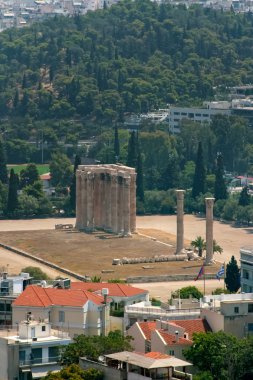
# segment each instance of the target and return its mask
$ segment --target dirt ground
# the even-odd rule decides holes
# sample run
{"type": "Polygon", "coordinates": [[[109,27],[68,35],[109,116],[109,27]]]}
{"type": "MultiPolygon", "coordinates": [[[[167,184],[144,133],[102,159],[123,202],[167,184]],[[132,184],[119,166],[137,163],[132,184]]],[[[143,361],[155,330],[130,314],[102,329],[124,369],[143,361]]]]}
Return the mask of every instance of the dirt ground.
{"type": "MultiPolygon", "coordinates": [[[[102,279],[115,278],[124,278],[129,276],[142,275],[149,276],[159,274],[182,273],[197,273],[200,262],[188,263],[183,262],[167,263],[157,263],[148,265],[150,269],[143,269],[144,264],[135,264],[115,267],[111,265],[113,258],[151,256],[158,254],[168,254],[174,252],[176,229],[176,216],[158,216],[151,216],[137,217],[137,224],[138,230],[141,234],[155,238],[157,242],[146,237],[134,235],[132,239],[118,238],[102,238],[107,236],[102,234],[92,235],[81,233],[72,233],[65,231],[54,231],[55,224],[62,223],[75,223],[74,218],[58,219],[48,219],[0,221],[0,242],[5,242],[24,249],[31,253],[83,274],[100,276],[102,270],[113,270],[116,271],[102,275],[102,279]],[[162,241],[168,245],[161,244],[157,241],[162,241]]],[[[215,255],[215,260],[220,262],[229,261],[232,254],[239,260],[239,251],[242,246],[253,246],[253,228],[235,227],[215,221],[214,226],[214,237],[224,250],[222,255],[215,255]]],[[[185,215],[185,245],[188,246],[191,240],[195,239],[198,235],[205,237],[205,219],[196,217],[192,215],[185,215]]],[[[26,266],[25,261],[29,260],[4,250],[0,250],[0,267],[9,265],[10,273],[19,272],[22,267],[26,266]]],[[[46,270],[48,274],[54,277],[56,270],[50,273],[46,270]]],[[[215,273],[216,267],[212,267],[215,273]]]]}
{"type": "MultiPolygon", "coordinates": [[[[150,229],[146,233],[159,239],[164,239],[165,244],[161,244],[159,240],[156,241],[147,237],[134,234],[132,238],[125,238],[117,237],[101,232],[91,234],[87,234],[82,232],[57,230],[25,231],[7,232],[0,232],[0,241],[12,246],[18,247],[34,255],[55,263],[58,265],[72,270],[83,275],[94,276],[100,276],[103,280],[119,278],[124,279],[131,276],[139,276],[144,275],[148,276],[179,273],[177,274],[197,274],[202,262],[170,262],[142,264],[131,264],[119,266],[112,266],[112,258],[135,257],[152,257],[156,255],[173,255],[175,251],[173,236],[170,240],[170,234],[150,229]],[[109,271],[109,273],[102,273],[102,271],[109,271]]],[[[208,273],[215,273],[218,266],[208,267],[208,273]]],[[[145,229],[140,230],[145,233],[145,229]]]]}

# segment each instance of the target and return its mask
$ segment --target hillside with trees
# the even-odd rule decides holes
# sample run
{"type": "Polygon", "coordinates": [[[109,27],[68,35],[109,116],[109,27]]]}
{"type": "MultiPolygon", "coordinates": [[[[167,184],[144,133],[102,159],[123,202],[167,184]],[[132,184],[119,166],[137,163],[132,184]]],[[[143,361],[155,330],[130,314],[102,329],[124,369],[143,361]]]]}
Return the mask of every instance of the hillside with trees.
{"type": "Polygon", "coordinates": [[[194,6],[188,9],[184,6],[174,7],[166,4],[158,5],[148,0],[124,1],[107,9],[91,12],[84,16],[66,17],[54,17],[42,23],[34,23],[31,27],[23,29],[9,29],[0,34],[0,114],[2,135],[6,139],[7,161],[14,163],[40,160],[39,143],[46,142],[44,159],[48,161],[52,149],[59,147],[59,142],[76,145],[78,139],[98,135],[102,131],[111,127],[115,122],[121,123],[128,112],[138,113],[175,103],[183,105],[201,104],[202,100],[212,99],[216,91],[225,92],[228,86],[244,84],[253,82],[253,68],[252,63],[253,47],[253,14],[235,14],[194,6]]]}

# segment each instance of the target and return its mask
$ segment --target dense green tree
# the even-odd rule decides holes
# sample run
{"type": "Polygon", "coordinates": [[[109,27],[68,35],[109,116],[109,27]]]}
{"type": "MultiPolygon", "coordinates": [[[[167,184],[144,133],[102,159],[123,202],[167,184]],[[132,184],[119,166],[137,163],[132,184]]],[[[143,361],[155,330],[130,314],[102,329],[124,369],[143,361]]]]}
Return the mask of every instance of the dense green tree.
{"type": "Polygon", "coordinates": [[[175,291],[173,294],[174,297],[179,297],[182,299],[187,299],[193,297],[191,298],[201,299],[199,298],[203,297],[203,293],[199,291],[199,289],[194,286],[188,286],[183,288],[182,288],[175,291]]]}
{"type": "Polygon", "coordinates": [[[27,165],[26,168],[21,170],[20,173],[20,183],[19,181],[20,188],[22,188],[29,185],[33,185],[34,183],[35,182],[39,180],[39,175],[38,170],[36,165],[32,163],[31,163],[27,165]]]}
{"type": "Polygon", "coordinates": [[[200,194],[204,194],[205,192],[206,178],[206,172],[204,164],[204,160],[202,146],[201,142],[199,142],[198,147],[197,156],[195,164],[195,170],[193,182],[192,191],[192,197],[195,198],[200,194]]]}
{"type": "Polygon", "coordinates": [[[180,171],[177,158],[174,154],[170,154],[167,160],[167,165],[161,176],[159,185],[159,189],[164,190],[173,189],[177,188],[180,181],[180,171]]]}
{"type": "Polygon", "coordinates": [[[45,380],[63,380],[61,379],[70,380],[103,380],[103,372],[98,370],[94,368],[91,368],[83,370],[79,365],[75,364],[69,364],[71,365],[65,367],[58,372],[56,373],[49,372],[44,379],[45,380]]]}
{"type": "Polygon", "coordinates": [[[33,197],[36,199],[39,199],[44,197],[43,186],[41,181],[39,179],[31,184],[23,188],[23,193],[33,197]]]}
{"type": "Polygon", "coordinates": [[[69,186],[70,186],[71,182],[72,174],[72,168],[71,163],[67,156],[62,153],[58,152],[53,154],[52,155],[52,159],[50,163],[50,171],[52,178],[52,185],[56,187],[63,188],[69,186]]]}
{"type": "Polygon", "coordinates": [[[31,277],[33,277],[34,280],[47,280],[51,278],[38,267],[28,266],[29,267],[24,267],[22,270],[22,272],[27,273],[29,273],[31,277]]]}
{"type": "Polygon", "coordinates": [[[226,273],[225,279],[225,283],[227,288],[230,292],[236,292],[239,290],[240,286],[240,270],[237,264],[237,262],[234,256],[232,256],[230,262],[226,265],[226,269],[225,273],[226,273]]]}
{"type": "Polygon", "coordinates": [[[142,202],[144,202],[145,198],[144,193],[143,174],[142,154],[141,151],[139,143],[137,148],[138,150],[137,162],[136,169],[137,174],[136,179],[136,195],[138,199],[142,202]]]}
{"type": "Polygon", "coordinates": [[[70,188],[70,206],[72,210],[75,210],[76,206],[76,171],[78,167],[81,163],[81,159],[79,155],[76,155],[75,157],[74,168],[73,175],[70,188]]]}
{"type": "Polygon", "coordinates": [[[138,155],[138,142],[135,131],[132,131],[129,138],[128,147],[127,162],[127,166],[135,168],[137,167],[138,155]]]}
{"type": "Polygon", "coordinates": [[[115,124],[114,133],[114,148],[115,160],[116,162],[119,161],[120,153],[120,145],[119,141],[118,128],[117,124],[115,124]]]}
{"type": "Polygon", "coordinates": [[[248,192],[248,188],[246,185],[242,190],[240,194],[239,200],[238,202],[239,206],[248,206],[250,204],[251,198],[248,192]]]}
{"type": "Polygon", "coordinates": [[[131,350],[130,342],[131,338],[129,337],[124,337],[118,329],[117,331],[109,332],[108,336],[90,336],[80,335],[73,338],[73,343],[72,343],[65,347],[62,357],[63,363],[66,364],[79,363],[79,357],[85,356],[91,359],[97,359],[101,355],[122,351],[127,350],[131,350]]]}
{"type": "Polygon", "coordinates": [[[216,170],[215,173],[215,194],[214,194],[216,202],[218,200],[227,199],[228,193],[227,195],[227,190],[224,177],[223,158],[221,154],[219,153],[217,156],[216,170]]]}
{"type": "Polygon", "coordinates": [[[8,177],[6,161],[5,152],[3,142],[0,138],[0,180],[3,184],[7,184],[8,182],[8,177]]]}
{"type": "Polygon", "coordinates": [[[18,206],[18,193],[17,195],[18,187],[18,176],[15,174],[13,169],[12,168],[10,172],[9,185],[8,195],[7,206],[7,213],[10,215],[12,215],[17,208],[18,206]]]}

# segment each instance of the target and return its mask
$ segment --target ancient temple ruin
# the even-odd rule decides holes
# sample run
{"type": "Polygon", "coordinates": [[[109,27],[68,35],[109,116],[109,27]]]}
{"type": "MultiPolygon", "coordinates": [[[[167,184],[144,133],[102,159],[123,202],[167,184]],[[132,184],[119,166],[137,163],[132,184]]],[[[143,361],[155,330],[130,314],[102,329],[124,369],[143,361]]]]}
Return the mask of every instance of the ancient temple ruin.
{"type": "Polygon", "coordinates": [[[134,168],[113,164],[106,165],[79,165],[76,174],[76,228],[80,230],[92,231],[95,229],[102,229],[105,231],[128,236],[135,232],[136,228],[136,174],[134,168]]]}

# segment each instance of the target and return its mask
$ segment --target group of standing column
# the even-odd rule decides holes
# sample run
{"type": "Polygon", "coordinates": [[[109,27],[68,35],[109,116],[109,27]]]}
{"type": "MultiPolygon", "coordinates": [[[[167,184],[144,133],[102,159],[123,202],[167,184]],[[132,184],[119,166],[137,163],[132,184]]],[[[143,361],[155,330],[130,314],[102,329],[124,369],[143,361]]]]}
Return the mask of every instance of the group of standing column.
{"type": "MultiPolygon", "coordinates": [[[[206,260],[204,264],[209,265],[213,262],[213,214],[214,198],[205,198],[206,206],[206,260]]],[[[176,254],[182,253],[184,246],[184,196],[185,190],[176,190],[177,200],[177,237],[176,254]]]]}
{"type": "Polygon", "coordinates": [[[136,176],[135,169],[124,166],[111,164],[113,165],[95,165],[79,166],[76,172],[76,228],[80,230],[92,231],[95,229],[102,229],[106,231],[127,236],[136,231],[136,176]]]}

